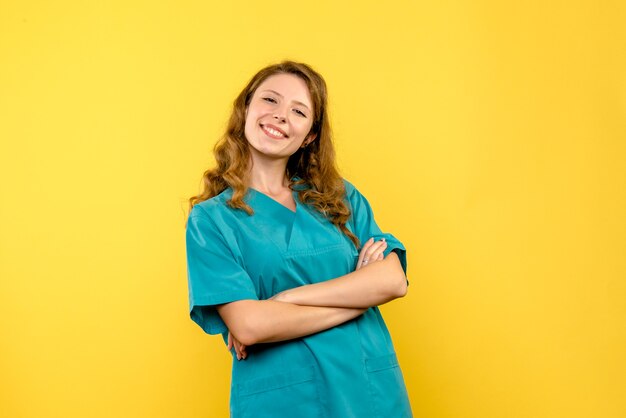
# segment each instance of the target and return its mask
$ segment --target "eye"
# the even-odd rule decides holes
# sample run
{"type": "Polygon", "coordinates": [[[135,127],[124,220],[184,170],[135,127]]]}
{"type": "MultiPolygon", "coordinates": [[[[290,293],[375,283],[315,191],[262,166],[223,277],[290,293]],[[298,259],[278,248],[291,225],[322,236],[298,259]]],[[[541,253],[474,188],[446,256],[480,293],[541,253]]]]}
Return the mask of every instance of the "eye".
{"type": "Polygon", "coordinates": [[[276,100],[274,98],[270,97],[264,97],[263,100],[268,102],[275,103],[276,103],[276,100]]]}
{"type": "Polygon", "coordinates": [[[297,109],[294,109],[294,113],[295,112],[301,116],[306,118],[307,117],[305,113],[297,109]]]}

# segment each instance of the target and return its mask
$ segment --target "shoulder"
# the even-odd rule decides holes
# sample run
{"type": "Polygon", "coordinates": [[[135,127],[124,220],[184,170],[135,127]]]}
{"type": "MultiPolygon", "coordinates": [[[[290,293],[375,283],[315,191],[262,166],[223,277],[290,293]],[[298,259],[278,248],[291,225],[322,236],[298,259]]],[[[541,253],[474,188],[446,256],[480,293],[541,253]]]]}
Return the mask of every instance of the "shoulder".
{"type": "Polygon", "coordinates": [[[356,186],[349,181],[345,179],[343,179],[346,190],[346,197],[345,199],[354,215],[366,213],[370,213],[372,211],[371,206],[369,201],[359,190],[356,186]]]}
{"type": "Polygon", "coordinates": [[[343,177],[344,188],[345,186],[346,198],[347,200],[352,203],[361,199],[364,199],[364,197],[355,185],[351,182],[344,178],[343,177]]]}
{"type": "Polygon", "coordinates": [[[216,216],[223,215],[224,212],[232,210],[226,203],[228,199],[232,196],[232,190],[228,188],[219,194],[211,198],[194,205],[189,214],[189,217],[199,217],[212,218],[216,216]]]}
{"type": "Polygon", "coordinates": [[[190,211],[186,225],[186,233],[189,240],[201,243],[201,247],[210,246],[215,247],[218,243],[222,243],[227,246],[232,244],[229,240],[229,228],[233,226],[232,217],[233,209],[228,206],[226,202],[232,194],[232,190],[227,189],[221,193],[204,201],[195,204],[190,211]]]}
{"type": "Polygon", "coordinates": [[[346,196],[349,197],[358,191],[354,185],[351,182],[344,178],[342,178],[344,185],[346,193],[346,196]]]}

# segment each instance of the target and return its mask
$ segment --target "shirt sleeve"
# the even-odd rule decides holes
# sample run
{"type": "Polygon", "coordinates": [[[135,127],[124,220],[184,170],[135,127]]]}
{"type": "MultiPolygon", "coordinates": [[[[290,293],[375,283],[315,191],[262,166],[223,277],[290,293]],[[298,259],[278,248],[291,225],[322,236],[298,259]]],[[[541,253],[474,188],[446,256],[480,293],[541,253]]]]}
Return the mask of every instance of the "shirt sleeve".
{"type": "Polygon", "coordinates": [[[195,322],[208,334],[217,334],[226,332],[227,328],[217,311],[215,305],[246,299],[258,300],[256,290],[250,277],[240,262],[236,258],[226,240],[219,230],[209,214],[196,205],[192,210],[187,221],[186,234],[186,248],[190,317],[195,322]]]}
{"type": "Polygon", "coordinates": [[[384,237],[387,243],[387,247],[384,252],[385,258],[391,251],[395,251],[398,256],[406,276],[407,270],[406,249],[402,243],[395,237],[391,234],[382,232],[375,221],[372,209],[366,198],[350,183],[344,179],[344,183],[346,188],[346,194],[352,213],[349,224],[351,224],[352,230],[359,240],[362,246],[368,239],[372,237],[377,241],[384,237]]]}

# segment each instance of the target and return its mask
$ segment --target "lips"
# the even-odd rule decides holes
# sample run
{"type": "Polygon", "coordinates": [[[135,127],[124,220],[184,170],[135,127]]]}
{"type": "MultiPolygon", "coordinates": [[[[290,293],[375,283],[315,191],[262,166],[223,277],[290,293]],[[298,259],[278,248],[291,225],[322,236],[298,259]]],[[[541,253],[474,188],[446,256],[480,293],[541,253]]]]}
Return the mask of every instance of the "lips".
{"type": "Polygon", "coordinates": [[[265,134],[271,137],[271,138],[278,139],[283,139],[288,138],[288,136],[284,131],[277,127],[273,125],[269,124],[262,124],[260,125],[265,134]]]}

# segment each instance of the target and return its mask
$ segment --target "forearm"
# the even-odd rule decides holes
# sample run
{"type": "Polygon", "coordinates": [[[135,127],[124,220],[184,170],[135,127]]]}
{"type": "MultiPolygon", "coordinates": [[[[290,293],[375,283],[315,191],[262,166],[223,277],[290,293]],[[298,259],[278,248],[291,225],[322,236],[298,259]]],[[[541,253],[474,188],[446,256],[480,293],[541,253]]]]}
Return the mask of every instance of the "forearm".
{"type": "Polygon", "coordinates": [[[276,342],[298,338],[319,332],[333,327],[355,318],[362,314],[367,309],[331,307],[304,306],[273,300],[244,300],[231,303],[218,307],[218,311],[226,323],[230,331],[239,341],[248,346],[258,343],[276,342]]]}
{"type": "Polygon", "coordinates": [[[392,252],[385,259],[367,266],[343,276],[323,282],[297,287],[276,295],[275,300],[308,306],[316,306],[354,308],[367,308],[380,305],[405,295],[407,291],[406,277],[396,254],[392,252]]]}

